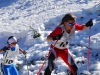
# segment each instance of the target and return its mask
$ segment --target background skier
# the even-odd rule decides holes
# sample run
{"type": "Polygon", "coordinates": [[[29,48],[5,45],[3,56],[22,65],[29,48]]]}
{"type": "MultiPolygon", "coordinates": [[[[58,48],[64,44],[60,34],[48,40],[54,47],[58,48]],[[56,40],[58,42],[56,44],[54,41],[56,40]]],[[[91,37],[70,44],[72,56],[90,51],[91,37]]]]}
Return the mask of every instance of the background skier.
{"type": "Polygon", "coordinates": [[[19,49],[19,45],[17,43],[18,41],[16,37],[12,36],[10,36],[7,41],[7,46],[3,47],[0,51],[0,53],[3,53],[4,57],[2,62],[1,65],[2,71],[4,75],[19,75],[17,70],[14,64],[14,60],[15,60],[19,53],[20,52],[24,54],[26,54],[26,51],[21,49],[20,47],[19,49]]]}

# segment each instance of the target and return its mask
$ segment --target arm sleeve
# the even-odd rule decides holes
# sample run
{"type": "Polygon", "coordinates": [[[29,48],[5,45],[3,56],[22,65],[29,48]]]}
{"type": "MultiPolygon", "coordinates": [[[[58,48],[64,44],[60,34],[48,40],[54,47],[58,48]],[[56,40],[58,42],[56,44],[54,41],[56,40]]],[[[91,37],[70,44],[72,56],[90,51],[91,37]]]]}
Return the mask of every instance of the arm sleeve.
{"type": "Polygon", "coordinates": [[[54,31],[51,32],[49,36],[53,36],[52,37],[62,33],[62,28],[58,26],[59,27],[56,27],[54,31]]]}
{"type": "Polygon", "coordinates": [[[76,22],[75,26],[76,30],[83,30],[83,25],[77,24],[76,22]]]}
{"type": "Polygon", "coordinates": [[[6,46],[1,49],[1,50],[5,51],[10,49],[6,46]]]}
{"type": "Polygon", "coordinates": [[[19,52],[23,53],[23,51],[20,47],[19,50],[19,52]]]}

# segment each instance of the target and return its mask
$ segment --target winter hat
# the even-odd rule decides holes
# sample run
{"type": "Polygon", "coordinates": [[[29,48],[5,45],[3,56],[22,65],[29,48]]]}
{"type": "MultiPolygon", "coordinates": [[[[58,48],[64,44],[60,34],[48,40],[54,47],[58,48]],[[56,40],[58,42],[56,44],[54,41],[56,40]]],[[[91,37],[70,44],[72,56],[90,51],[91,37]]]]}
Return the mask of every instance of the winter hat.
{"type": "Polygon", "coordinates": [[[8,44],[10,44],[16,41],[17,43],[17,38],[13,36],[10,36],[7,41],[8,44]]]}

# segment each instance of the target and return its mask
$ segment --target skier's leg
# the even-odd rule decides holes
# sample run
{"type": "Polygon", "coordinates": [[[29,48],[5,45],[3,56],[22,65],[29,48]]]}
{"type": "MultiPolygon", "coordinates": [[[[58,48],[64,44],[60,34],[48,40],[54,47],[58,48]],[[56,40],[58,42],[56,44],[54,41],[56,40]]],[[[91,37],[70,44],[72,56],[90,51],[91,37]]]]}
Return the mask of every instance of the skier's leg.
{"type": "Polygon", "coordinates": [[[14,64],[12,64],[10,70],[10,75],[19,75],[17,70],[14,64]]]}
{"type": "Polygon", "coordinates": [[[3,75],[9,75],[10,74],[9,70],[9,66],[8,65],[4,65],[2,68],[3,75]]]}
{"type": "Polygon", "coordinates": [[[73,58],[71,53],[67,50],[65,50],[60,56],[69,67],[71,71],[71,75],[78,75],[76,74],[78,69],[73,58]]]}
{"type": "Polygon", "coordinates": [[[51,75],[51,73],[54,68],[54,63],[55,65],[54,61],[56,57],[55,56],[53,52],[52,52],[49,57],[48,60],[48,65],[44,73],[44,75],[51,75]]]}
{"type": "Polygon", "coordinates": [[[78,68],[73,57],[73,56],[69,50],[68,51],[68,62],[70,66],[71,64],[71,68],[72,67],[74,71],[74,75],[77,75],[78,68]]]}

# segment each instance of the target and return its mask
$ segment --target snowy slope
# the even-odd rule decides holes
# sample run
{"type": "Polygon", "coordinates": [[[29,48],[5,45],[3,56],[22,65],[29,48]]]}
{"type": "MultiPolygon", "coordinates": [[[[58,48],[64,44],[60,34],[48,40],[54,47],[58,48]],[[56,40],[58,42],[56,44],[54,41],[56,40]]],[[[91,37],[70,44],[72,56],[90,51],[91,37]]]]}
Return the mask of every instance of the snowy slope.
{"type": "MultiPolygon", "coordinates": [[[[35,75],[37,72],[43,61],[43,60],[48,53],[50,43],[46,42],[46,37],[57,25],[61,20],[61,19],[65,14],[70,12],[77,16],[77,22],[81,24],[85,24],[88,20],[92,18],[94,23],[94,25],[91,30],[91,50],[90,71],[87,71],[87,59],[88,35],[89,29],[83,30],[85,31],[76,32],[76,36],[75,37],[71,42],[71,44],[69,48],[70,50],[73,54],[77,63],[79,70],[79,72],[85,72],[89,74],[90,72],[94,74],[92,75],[100,75],[99,70],[100,72],[100,67],[99,69],[100,63],[100,50],[99,52],[100,47],[99,46],[100,42],[99,38],[100,34],[99,23],[100,25],[100,5],[99,0],[56,0],[0,0],[0,43],[0,48],[1,48],[6,45],[6,41],[8,37],[8,36],[13,35],[17,37],[19,41],[20,42],[18,42],[21,48],[24,49],[28,52],[27,57],[29,64],[29,69],[30,75],[35,75]],[[33,26],[40,34],[41,32],[41,37],[36,39],[33,39],[32,37],[33,33],[32,29],[28,26],[33,26]],[[72,45],[73,43],[73,47],[72,45]]],[[[55,69],[52,74],[53,75],[65,75],[68,69],[69,69],[65,63],[59,58],[58,59],[55,68],[55,69]]],[[[22,64],[19,71],[20,75],[27,75],[27,72],[25,60],[24,56],[21,53],[16,61],[16,64],[22,64]]],[[[42,71],[44,71],[44,70],[46,66],[45,66],[42,71]]]]}

